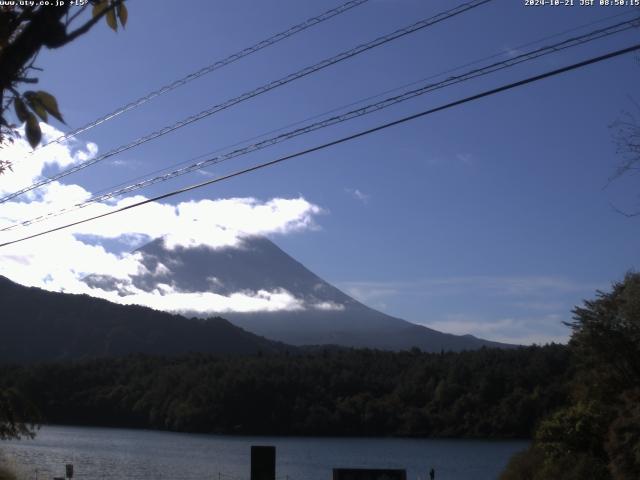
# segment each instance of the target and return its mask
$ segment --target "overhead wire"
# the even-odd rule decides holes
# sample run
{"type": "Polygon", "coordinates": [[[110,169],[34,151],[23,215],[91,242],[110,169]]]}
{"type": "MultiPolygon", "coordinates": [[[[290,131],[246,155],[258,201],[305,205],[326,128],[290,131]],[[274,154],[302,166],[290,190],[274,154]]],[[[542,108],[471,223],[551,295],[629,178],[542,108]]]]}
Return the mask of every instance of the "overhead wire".
{"type": "Polygon", "coordinates": [[[107,212],[13,240],[0,243],[0,248],[45,235],[68,228],[119,213],[147,204],[168,198],[265,168],[340,144],[395,126],[438,112],[522,86],[554,76],[640,50],[640,43],[634,45],[553,70],[533,76],[454,101],[437,107],[426,110],[389,122],[313,147],[269,161],[258,164],[209,180],[175,190],[107,212]]]}
{"type": "MultiPolygon", "coordinates": [[[[154,170],[103,189],[96,191],[96,196],[101,194],[155,174],[168,171],[175,168],[198,160],[219,152],[242,145],[247,143],[307,122],[383,96],[442,76],[492,59],[502,57],[509,54],[507,51],[503,50],[494,54],[453,67],[441,72],[386,90],[305,118],[242,140],[215,149],[169,166],[154,170]]],[[[604,17],[529,42],[512,47],[510,51],[518,52],[525,48],[601,23],[611,19],[632,14],[638,18],[637,12],[629,10],[604,17]]]]}
{"type": "Polygon", "coordinates": [[[308,29],[365,3],[370,0],[351,0],[341,5],[316,16],[310,18],[303,22],[293,26],[286,30],[278,33],[251,46],[232,54],[221,60],[216,61],[184,76],[118,108],[84,125],[64,134],[41,145],[40,149],[54,143],[59,143],[74,137],[114,118],[124,113],[134,109],[154,99],[185,85],[194,80],[233,63],[241,59],[308,29]]]}
{"type": "Polygon", "coordinates": [[[0,232],[7,231],[20,226],[27,226],[78,210],[92,204],[105,201],[124,194],[214,165],[276,144],[312,132],[378,111],[427,93],[459,83],[490,74],[553,53],[581,45],[634,28],[636,19],[621,22],[527,52],[502,61],[469,71],[459,75],[449,77],[439,82],[427,84],[415,89],[382,100],[342,114],[331,117],[232,151],[223,155],[215,156],[172,171],[163,175],[148,177],[141,181],[106,193],[99,193],[80,203],[24,221],[1,228],[0,232]]]}
{"type": "Polygon", "coordinates": [[[113,156],[165,135],[178,129],[203,119],[237,104],[287,84],[367,51],[428,27],[490,2],[493,0],[472,0],[428,18],[424,19],[366,43],[362,44],[274,81],[209,108],[191,116],[139,138],[127,144],[115,148],[103,154],[76,165],[0,198],[0,203],[6,202],[23,194],[77,172],[113,156]]]}

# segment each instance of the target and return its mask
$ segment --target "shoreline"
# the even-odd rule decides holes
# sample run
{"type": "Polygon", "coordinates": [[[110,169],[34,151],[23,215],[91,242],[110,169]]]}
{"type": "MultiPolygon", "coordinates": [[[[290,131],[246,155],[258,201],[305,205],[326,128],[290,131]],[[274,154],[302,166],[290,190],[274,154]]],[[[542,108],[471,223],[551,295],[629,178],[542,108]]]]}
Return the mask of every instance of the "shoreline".
{"type": "MultiPolygon", "coordinates": [[[[325,435],[319,434],[312,435],[296,434],[278,434],[244,433],[210,432],[185,431],[118,425],[84,424],[76,423],[42,423],[41,427],[93,429],[123,430],[141,432],[192,435],[211,437],[227,437],[236,439],[247,438],[315,439],[358,440],[423,440],[446,441],[508,442],[512,441],[525,442],[530,442],[534,439],[530,437],[503,437],[449,436],[420,436],[386,435],[349,435],[329,434],[325,435]]],[[[29,441],[26,438],[17,442],[29,441]]],[[[38,431],[36,431],[35,439],[37,439],[38,431]]],[[[0,452],[2,446],[0,442],[0,452]]]]}

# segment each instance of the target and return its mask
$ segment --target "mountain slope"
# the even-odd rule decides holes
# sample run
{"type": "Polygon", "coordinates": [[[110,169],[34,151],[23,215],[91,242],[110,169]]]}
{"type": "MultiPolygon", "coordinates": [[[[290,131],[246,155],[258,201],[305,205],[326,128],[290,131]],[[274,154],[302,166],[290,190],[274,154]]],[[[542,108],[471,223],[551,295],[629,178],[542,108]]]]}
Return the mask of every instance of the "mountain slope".
{"type": "MultiPolygon", "coordinates": [[[[237,247],[212,248],[203,246],[186,248],[182,247],[168,248],[160,238],[138,249],[147,272],[130,277],[132,287],[151,293],[163,285],[170,286],[172,291],[186,293],[209,292],[227,296],[238,292],[285,291],[296,299],[300,308],[246,313],[225,311],[222,315],[233,323],[257,334],[294,345],[332,344],[336,345],[400,350],[418,347],[424,351],[437,352],[444,350],[458,351],[488,347],[510,347],[508,345],[487,341],[468,335],[463,336],[447,334],[402,320],[367,307],[325,281],[288,255],[266,237],[250,237],[237,247]]],[[[84,280],[91,286],[127,293],[116,279],[92,274],[84,280]]]]}
{"type": "Polygon", "coordinates": [[[0,275],[0,331],[0,362],[24,362],[45,361],[121,355],[132,353],[175,355],[190,352],[198,352],[220,354],[250,354],[283,351],[286,346],[262,338],[238,328],[222,318],[190,319],[140,306],[124,306],[88,296],[49,292],[36,288],[23,287],[0,275]]]}

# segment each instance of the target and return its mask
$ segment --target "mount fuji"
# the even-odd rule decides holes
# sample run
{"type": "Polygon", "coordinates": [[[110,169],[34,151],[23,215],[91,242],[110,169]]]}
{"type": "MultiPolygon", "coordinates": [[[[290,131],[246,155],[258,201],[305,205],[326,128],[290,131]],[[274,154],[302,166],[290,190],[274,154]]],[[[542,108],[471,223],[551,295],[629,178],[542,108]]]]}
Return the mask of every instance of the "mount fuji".
{"type": "Polygon", "coordinates": [[[241,328],[270,339],[294,345],[330,345],[391,350],[403,350],[415,347],[428,352],[472,350],[485,346],[509,348],[514,346],[481,339],[470,335],[456,335],[444,333],[388,315],[364,305],[316,275],[264,236],[244,237],[238,245],[215,248],[204,246],[168,246],[163,239],[156,239],[135,251],[143,268],[126,282],[107,276],[96,274],[88,275],[84,280],[89,287],[117,293],[125,298],[132,290],[160,296],[169,294],[187,294],[192,298],[213,294],[227,297],[239,294],[265,298],[271,295],[285,296],[288,300],[283,308],[216,311],[215,305],[203,311],[200,301],[199,308],[191,310],[184,305],[173,310],[188,316],[209,317],[215,315],[222,316],[241,328]]]}

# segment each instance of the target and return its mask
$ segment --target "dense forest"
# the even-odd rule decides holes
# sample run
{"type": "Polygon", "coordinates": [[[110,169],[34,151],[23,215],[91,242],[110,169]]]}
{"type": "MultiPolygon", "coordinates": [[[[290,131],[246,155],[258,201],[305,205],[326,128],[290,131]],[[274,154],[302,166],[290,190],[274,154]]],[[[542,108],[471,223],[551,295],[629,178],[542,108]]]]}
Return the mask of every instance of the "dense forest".
{"type": "Polygon", "coordinates": [[[369,350],[325,350],[299,355],[258,355],[239,357],[218,357],[201,354],[173,357],[134,356],[68,363],[0,367],[1,389],[20,391],[33,401],[46,422],[57,423],[137,427],[182,431],[245,434],[310,435],[384,435],[474,437],[488,438],[529,437],[540,418],[554,410],[565,401],[569,361],[566,347],[553,345],[509,350],[489,349],[460,353],[429,354],[416,350],[398,353],[369,350]]]}
{"type": "Polygon", "coordinates": [[[0,439],[29,435],[30,421],[73,424],[138,427],[195,432],[289,435],[365,435],[502,438],[525,437],[534,439],[529,449],[513,458],[500,479],[505,480],[588,479],[609,480],[637,480],[640,476],[640,273],[631,273],[621,282],[574,310],[573,333],[568,346],[554,345],[513,349],[486,349],[457,353],[423,353],[417,349],[401,352],[331,348],[267,352],[241,356],[190,354],[172,357],[144,355],[25,365],[0,364],[0,439]]]}

